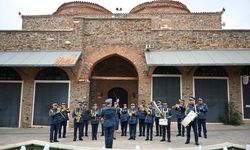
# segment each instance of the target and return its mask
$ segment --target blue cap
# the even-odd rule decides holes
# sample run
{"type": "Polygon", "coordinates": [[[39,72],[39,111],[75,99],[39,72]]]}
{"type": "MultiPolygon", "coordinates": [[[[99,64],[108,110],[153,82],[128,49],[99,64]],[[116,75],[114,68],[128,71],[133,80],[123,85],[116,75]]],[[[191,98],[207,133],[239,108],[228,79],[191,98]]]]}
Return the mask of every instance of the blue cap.
{"type": "Polygon", "coordinates": [[[104,101],[107,103],[111,103],[112,102],[112,98],[109,98],[104,101]]]}

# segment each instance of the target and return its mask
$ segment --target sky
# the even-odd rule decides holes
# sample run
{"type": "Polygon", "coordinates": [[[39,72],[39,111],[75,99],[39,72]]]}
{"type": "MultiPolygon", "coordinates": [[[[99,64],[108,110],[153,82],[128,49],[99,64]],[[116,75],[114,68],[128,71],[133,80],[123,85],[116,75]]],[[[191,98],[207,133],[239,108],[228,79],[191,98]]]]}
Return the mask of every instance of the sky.
{"type": "MultiPolygon", "coordinates": [[[[222,16],[222,20],[225,24],[224,29],[250,29],[250,0],[178,0],[183,3],[188,7],[191,12],[216,12],[221,11],[224,7],[226,10],[222,16]]],[[[21,29],[21,22],[22,22],[21,18],[18,14],[19,11],[23,15],[44,15],[51,14],[56,11],[59,6],[66,2],[73,1],[75,0],[0,0],[0,30],[17,30],[21,29]]],[[[96,3],[104,7],[113,12],[117,13],[116,9],[117,7],[122,8],[122,11],[118,13],[128,13],[132,8],[141,3],[153,0],[82,0],[85,1],[96,3]]]]}

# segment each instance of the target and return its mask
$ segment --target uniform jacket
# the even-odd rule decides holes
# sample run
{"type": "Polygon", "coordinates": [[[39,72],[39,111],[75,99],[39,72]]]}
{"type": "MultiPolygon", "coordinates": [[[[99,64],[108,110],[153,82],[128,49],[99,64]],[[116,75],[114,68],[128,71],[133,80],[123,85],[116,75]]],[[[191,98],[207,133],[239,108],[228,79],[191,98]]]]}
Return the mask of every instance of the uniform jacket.
{"type": "Polygon", "coordinates": [[[129,124],[137,124],[138,121],[138,110],[135,108],[134,109],[129,109],[129,113],[132,113],[132,116],[129,116],[129,124]],[[133,112],[133,113],[132,112],[133,112]]]}
{"type": "Polygon", "coordinates": [[[112,107],[107,106],[103,108],[101,114],[101,116],[105,117],[104,118],[104,122],[103,126],[106,127],[113,127],[111,126],[115,127],[116,123],[116,117],[115,119],[116,109],[112,107]]]}
{"type": "Polygon", "coordinates": [[[144,111],[139,110],[138,113],[139,120],[140,119],[142,120],[145,119],[147,113],[144,109],[144,111]]]}
{"type": "Polygon", "coordinates": [[[197,110],[194,105],[188,104],[186,104],[186,115],[191,111],[197,112],[197,110]]]}
{"type": "Polygon", "coordinates": [[[97,108],[96,110],[93,109],[90,111],[91,113],[90,112],[91,116],[91,124],[99,124],[99,120],[100,112],[97,108]]]}
{"type": "Polygon", "coordinates": [[[81,114],[80,117],[81,115],[80,122],[79,123],[83,123],[83,116],[82,109],[81,108],[77,108],[72,112],[72,116],[74,119],[74,123],[77,123],[76,120],[77,114],[80,113],[81,114]]]}
{"type": "Polygon", "coordinates": [[[149,124],[153,124],[154,122],[155,117],[155,113],[154,109],[150,109],[150,113],[147,113],[145,117],[145,123],[149,124]]]}
{"type": "Polygon", "coordinates": [[[170,108],[162,108],[163,115],[165,118],[163,119],[168,119],[168,124],[172,123],[171,122],[172,114],[172,109],[170,108]]]}
{"type": "Polygon", "coordinates": [[[208,109],[208,107],[206,103],[202,103],[204,104],[199,105],[201,104],[196,104],[196,108],[198,113],[198,119],[206,119],[207,115],[206,116],[208,109]]]}
{"type": "Polygon", "coordinates": [[[86,121],[90,119],[90,110],[86,109],[84,109],[82,110],[83,116],[83,121],[86,121]]]}
{"type": "Polygon", "coordinates": [[[185,118],[185,106],[179,106],[179,108],[176,107],[175,110],[177,111],[176,114],[177,119],[181,119],[185,118]]]}
{"type": "Polygon", "coordinates": [[[121,111],[120,120],[121,122],[125,122],[128,121],[129,118],[128,113],[128,109],[127,108],[123,108],[121,111]]]}
{"type": "Polygon", "coordinates": [[[61,117],[60,113],[57,113],[57,109],[51,109],[49,110],[50,124],[59,124],[61,121],[61,117]]]}
{"type": "Polygon", "coordinates": [[[63,109],[62,107],[61,111],[62,121],[66,121],[69,120],[68,113],[70,113],[69,109],[65,108],[67,109],[63,109]]]}

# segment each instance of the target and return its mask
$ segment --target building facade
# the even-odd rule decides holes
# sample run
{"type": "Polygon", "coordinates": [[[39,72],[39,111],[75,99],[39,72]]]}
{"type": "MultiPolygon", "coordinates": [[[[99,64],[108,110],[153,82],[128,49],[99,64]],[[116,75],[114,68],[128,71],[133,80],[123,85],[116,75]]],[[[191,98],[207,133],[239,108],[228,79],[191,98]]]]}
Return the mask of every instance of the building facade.
{"type": "Polygon", "coordinates": [[[86,101],[91,105],[96,102],[100,108],[104,99],[108,97],[115,99],[119,98],[121,104],[139,103],[140,99],[149,102],[153,100],[161,100],[173,105],[181,98],[186,99],[190,96],[203,97],[209,108],[208,122],[218,122],[218,117],[223,114],[229,101],[235,101],[245,122],[249,122],[250,116],[250,85],[247,81],[250,74],[250,30],[223,30],[221,20],[224,10],[217,12],[191,12],[184,4],[175,1],[159,0],[140,4],[132,9],[128,14],[115,14],[103,7],[89,2],[74,2],[64,3],[52,15],[22,16],[22,30],[14,31],[0,31],[0,110],[3,117],[0,121],[0,126],[9,127],[31,127],[48,125],[48,110],[53,102],[66,102],[72,110],[79,101],[86,101]]]}

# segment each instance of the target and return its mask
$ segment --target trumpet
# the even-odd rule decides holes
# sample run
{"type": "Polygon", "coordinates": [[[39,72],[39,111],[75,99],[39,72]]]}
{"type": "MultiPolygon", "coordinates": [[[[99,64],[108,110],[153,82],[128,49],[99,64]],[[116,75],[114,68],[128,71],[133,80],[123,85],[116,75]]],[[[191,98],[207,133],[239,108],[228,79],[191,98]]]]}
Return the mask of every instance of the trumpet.
{"type": "Polygon", "coordinates": [[[148,107],[146,109],[147,115],[151,115],[152,114],[152,110],[148,107]]]}
{"type": "Polygon", "coordinates": [[[131,117],[135,114],[135,111],[133,110],[129,110],[128,115],[129,113],[130,118],[131,117]]]}
{"type": "Polygon", "coordinates": [[[175,105],[171,107],[174,109],[178,109],[179,108],[179,104],[175,104],[175,105]]]}

